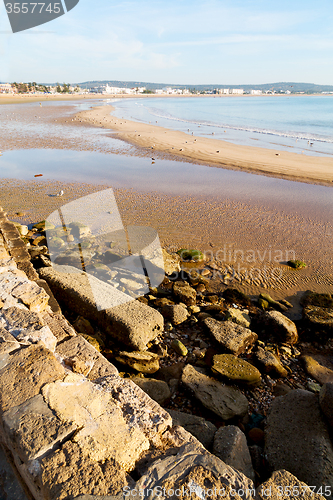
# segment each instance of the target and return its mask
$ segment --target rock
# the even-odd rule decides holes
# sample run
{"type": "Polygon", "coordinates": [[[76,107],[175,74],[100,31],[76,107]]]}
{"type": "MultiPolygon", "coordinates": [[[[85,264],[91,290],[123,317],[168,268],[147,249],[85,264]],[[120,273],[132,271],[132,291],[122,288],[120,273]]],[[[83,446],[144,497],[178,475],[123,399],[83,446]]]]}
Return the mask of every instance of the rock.
{"type": "Polygon", "coordinates": [[[286,264],[295,269],[297,269],[306,268],[306,264],[303,261],[299,260],[289,260],[286,264]]]}
{"type": "Polygon", "coordinates": [[[28,311],[27,309],[13,306],[0,313],[0,323],[2,323],[8,332],[12,334],[15,338],[18,341],[24,345],[41,342],[50,350],[54,351],[57,343],[57,339],[53,334],[50,328],[46,326],[41,316],[37,313],[28,311]]]}
{"type": "Polygon", "coordinates": [[[36,312],[41,312],[45,310],[48,305],[49,300],[49,296],[44,289],[39,286],[34,282],[27,281],[18,285],[11,291],[12,296],[18,299],[28,307],[31,311],[36,312]]]}
{"type": "Polygon", "coordinates": [[[154,306],[161,307],[163,308],[164,306],[173,305],[174,305],[174,302],[171,300],[165,297],[160,298],[156,299],[155,298],[154,296],[151,296],[150,300],[154,300],[155,299],[154,304],[154,306]]]}
{"type": "Polygon", "coordinates": [[[276,383],[276,384],[273,389],[273,395],[276,397],[283,396],[290,392],[292,389],[288,385],[281,383],[276,383]]]}
{"type": "Polygon", "coordinates": [[[188,352],[187,348],[184,345],[180,340],[174,339],[171,343],[171,348],[178,354],[182,356],[187,356],[188,352]]]}
{"type": "Polygon", "coordinates": [[[73,439],[90,458],[97,461],[113,458],[126,470],[132,469],[143,451],[149,449],[149,441],[139,428],[129,426],[125,420],[121,408],[108,392],[100,390],[100,386],[87,380],[81,375],[71,373],[65,377],[63,381],[57,381],[43,386],[42,393],[45,400],[50,407],[62,420],[72,422],[81,429],[75,435],[73,439]],[[114,428],[117,432],[109,432],[114,428]]]}
{"type": "Polygon", "coordinates": [[[21,347],[19,343],[15,338],[13,335],[12,335],[6,330],[1,326],[0,327],[0,356],[4,354],[9,353],[18,349],[21,347]]]}
{"type": "Polygon", "coordinates": [[[248,433],[248,438],[252,441],[257,444],[259,444],[263,442],[265,437],[264,431],[260,428],[256,427],[251,428],[248,433]]]}
{"type": "Polygon", "coordinates": [[[214,436],[213,453],[225,463],[241,472],[246,476],[253,481],[255,480],[255,476],[249,451],[244,433],[237,427],[233,425],[229,425],[224,427],[220,427],[214,436]]]}
{"type": "Polygon", "coordinates": [[[44,289],[48,296],[49,297],[48,304],[50,306],[53,313],[61,313],[61,311],[60,307],[53,294],[49,286],[45,280],[37,279],[36,282],[38,286],[44,289]]]}
{"type": "Polygon", "coordinates": [[[255,355],[259,365],[263,371],[273,377],[286,377],[288,373],[281,363],[277,356],[273,353],[267,350],[264,350],[262,347],[258,346],[255,355]]]}
{"type": "Polygon", "coordinates": [[[229,321],[221,321],[211,318],[205,318],[203,321],[209,332],[226,350],[233,354],[238,355],[245,352],[247,348],[253,345],[258,338],[257,334],[248,329],[229,321]]]}
{"type": "Polygon", "coordinates": [[[110,458],[102,462],[97,462],[89,458],[84,451],[75,443],[68,441],[61,446],[62,447],[43,459],[41,463],[41,478],[43,485],[42,493],[44,498],[52,500],[65,500],[69,498],[77,498],[80,494],[95,495],[102,499],[101,495],[109,495],[105,498],[115,498],[115,495],[122,494],[122,489],[130,484],[127,476],[118,463],[110,458]]]}
{"type": "Polygon", "coordinates": [[[91,336],[95,334],[93,327],[92,328],[90,321],[85,318],[81,316],[80,316],[74,321],[73,326],[78,333],[81,333],[86,334],[91,336]]]}
{"type": "Polygon", "coordinates": [[[69,422],[64,422],[55,415],[46,404],[41,394],[39,394],[18,406],[16,406],[4,413],[3,418],[4,433],[8,444],[20,458],[24,463],[38,458],[49,452],[66,439],[77,430],[77,426],[69,422]]]}
{"type": "Polygon", "coordinates": [[[213,373],[219,375],[228,380],[232,383],[244,385],[252,387],[260,384],[261,380],[261,375],[258,369],[246,361],[231,354],[221,354],[219,355],[214,355],[211,369],[213,373]]]}
{"type": "Polygon", "coordinates": [[[309,305],[303,309],[303,316],[304,320],[308,323],[311,328],[314,328],[327,331],[332,333],[333,329],[333,307],[328,308],[320,307],[309,305]]]}
{"type": "Polygon", "coordinates": [[[18,406],[39,393],[41,388],[45,384],[61,378],[65,375],[65,370],[51,352],[42,345],[37,344],[19,350],[8,356],[5,364],[0,371],[0,408],[1,412],[7,411],[14,406],[18,406]]]}
{"type": "Polygon", "coordinates": [[[203,445],[207,449],[213,444],[214,435],[217,430],[217,428],[210,422],[201,417],[194,415],[174,410],[167,409],[168,413],[171,415],[174,426],[180,426],[184,427],[187,431],[196,437],[203,445]]]}
{"type": "Polygon", "coordinates": [[[265,432],[265,452],[269,468],[273,472],[284,468],[293,474],[300,480],[312,486],[328,486],[333,484],[333,450],[327,427],[321,412],[318,400],[318,396],[308,391],[298,389],[290,392],[284,396],[274,399],[268,414],[265,432]]]}
{"type": "Polygon", "coordinates": [[[298,340],[298,336],[297,329],[295,323],[278,311],[269,311],[264,313],[261,318],[264,324],[268,329],[268,331],[276,335],[280,342],[285,342],[291,344],[295,344],[298,340]]]}
{"type": "Polygon", "coordinates": [[[302,297],[300,303],[301,301],[301,304],[304,308],[308,306],[314,306],[322,308],[332,308],[333,306],[333,296],[329,294],[321,294],[309,291],[307,291],[302,297]]]}
{"type": "Polygon", "coordinates": [[[182,261],[189,262],[201,262],[206,259],[205,258],[204,254],[200,251],[195,249],[187,249],[183,248],[179,250],[178,249],[177,253],[180,257],[182,261]]]}
{"type": "Polygon", "coordinates": [[[245,396],[238,389],[227,386],[203,373],[199,369],[194,367],[191,365],[186,365],[183,371],[182,378],[182,382],[190,389],[194,392],[195,396],[204,406],[218,415],[224,420],[228,420],[236,416],[244,416],[248,410],[248,402],[245,396]]]}
{"type": "Polygon", "coordinates": [[[134,352],[130,352],[120,351],[116,357],[116,361],[122,364],[124,364],[137,371],[142,373],[151,374],[156,373],[159,369],[159,355],[149,352],[140,352],[136,351],[134,352]]]}
{"type": "MultiPolygon", "coordinates": [[[[305,483],[301,481],[291,473],[285,470],[274,471],[271,477],[257,488],[257,494],[256,499],[261,500],[275,499],[288,500],[291,498],[299,497],[305,500],[323,500],[327,498],[313,491],[313,488],[309,488],[310,483],[305,483]]],[[[324,487],[322,491],[325,491],[324,487]]]]}
{"type": "Polygon", "coordinates": [[[150,397],[160,405],[164,405],[166,401],[170,400],[171,394],[169,387],[167,383],[163,381],[154,379],[148,379],[139,377],[135,377],[130,379],[143,390],[150,397]]]}
{"type": "Polygon", "coordinates": [[[251,320],[248,314],[238,309],[233,308],[229,308],[227,311],[226,315],[226,319],[229,320],[246,328],[250,328],[251,320]]]}
{"type": "Polygon", "coordinates": [[[103,376],[118,374],[118,370],[87,341],[83,337],[79,335],[59,344],[56,350],[57,354],[61,357],[65,364],[72,369],[73,372],[84,374],[90,380],[94,380],[103,376]]]}
{"type": "Polygon", "coordinates": [[[325,383],[322,387],[319,394],[319,401],[321,409],[326,417],[328,422],[332,428],[333,426],[333,382],[329,382],[331,383],[325,383]]]}
{"type": "Polygon", "coordinates": [[[313,355],[305,355],[300,358],[303,361],[305,369],[310,376],[316,380],[321,384],[333,382],[333,357],[315,354],[313,355]]]}
{"type": "Polygon", "coordinates": [[[96,381],[102,390],[108,392],[117,402],[123,413],[125,419],[130,428],[134,427],[140,429],[143,434],[152,442],[159,442],[159,440],[172,425],[172,420],[169,414],[154,401],[139,387],[135,383],[129,379],[123,379],[115,375],[111,375],[100,379],[96,381]]]}
{"type": "Polygon", "coordinates": [[[32,244],[34,245],[32,246],[46,246],[47,244],[47,242],[46,237],[41,235],[35,238],[34,239],[32,244]]]}
{"type": "Polygon", "coordinates": [[[185,366],[185,362],[176,362],[178,363],[174,363],[171,365],[162,367],[155,376],[160,379],[166,381],[168,384],[171,379],[175,379],[179,380],[181,378],[183,370],[185,366]]]}
{"type": "Polygon", "coordinates": [[[246,307],[251,305],[251,301],[249,297],[236,289],[231,288],[227,288],[223,293],[223,298],[227,301],[232,303],[236,303],[242,305],[246,307]]]}
{"type": "Polygon", "coordinates": [[[73,222],[68,225],[71,229],[71,234],[76,238],[80,240],[83,238],[86,238],[91,236],[91,231],[89,227],[79,222],[73,222]]]}
{"type": "Polygon", "coordinates": [[[99,352],[101,352],[104,350],[105,346],[104,342],[103,342],[98,335],[94,336],[86,334],[80,333],[79,335],[81,336],[99,352]]]}
{"type": "Polygon", "coordinates": [[[162,332],[164,324],[163,317],[158,311],[136,300],[132,300],[107,309],[97,308],[96,300],[91,287],[92,282],[96,292],[101,293],[101,303],[112,301],[113,294],[117,293],[116,289],[92,276],[88,277],[85,273],[79,273],[71,268],[66,272],[59,272],[52,268],[43,268],[39,270],[41,277],[47,281],[58,301],[65,301],[67,306],[78,314],[95,321],[105,333],[131,347],[137,350],[147,350],[147,344],[162,332]]]}
{"type": "Polygon", "coordinates": [[[21,223],[14,222],[13,223],[18,231],[20,235],[21,236],[25,236],[27,235],[29,231],[28,226],[20,224],[21,223]]]}
{"type": "Polygon", "coordinates": [[[132,493],[133,496],[140,491],[144,492],[144,497],[148,500],[153,500],[156,496],[155,491],[163,491],[163,487],[167,492],[172,489],[174,493],[167,497],[174,500],[196,497],[205,498],[204,493],[215,498],[223,497],[227,500],[235,499],[240,500],[241,498],[236,492],[240,490],[244,490],[243,500],[252,500],[252,495],[254,492],[254,483],[241,473],[227,465],[204,449],[199,449],[195,443],[190,443],[182,446],[176,455],[163,458],[154,462],[136,484],[135,488],[136,492],[132,493]],[[214,491],[215,487],[217,493],[214,497],[214,491]]]}
{"type": "Polygon", "coordinates": [[[273,308],[281,312],[287,311],[288,309],[288,307],[284,304],[281,302],[275,301],[275,300],[271,298],[269,294],[261,293],[259,297],[260,300],[265,301],[273,308]]]}
{"type": "Polygon", "coordinates": [[[182,302],[188,306],[197,304],[196,303],[196,290],[190,286],[187,282],[179,281],[178,281],[174,283],[173,288],[173,292],[176,297],[182,302]]]}
{"type": "Polygon", "coordinates": [[[172,324],[177,325],[182,323],[187,320],[189,314],[187,310],[184,306],[178,304],[176,305],[165,305],[162,310],[162,314],[164,318],[169,320],[172,324]]]}
{"type": "Polygon", "coordinates": [[[162,249],[164,264],[165,275],[172,275],[173,273],[177,273],[181,271],[180,260],[180,258],[178,254],[172,254],[168,253],[165,249],[162,249]]]}

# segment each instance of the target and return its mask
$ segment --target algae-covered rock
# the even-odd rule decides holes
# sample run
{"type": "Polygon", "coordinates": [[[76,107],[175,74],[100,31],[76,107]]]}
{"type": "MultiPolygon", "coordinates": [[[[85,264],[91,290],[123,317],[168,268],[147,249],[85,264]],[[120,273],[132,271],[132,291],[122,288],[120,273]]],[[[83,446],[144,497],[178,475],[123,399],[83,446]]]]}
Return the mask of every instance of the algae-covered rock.
{"type": "Polygon", "coordinates": [[[306,265],[303,261],[299,260],[289,260],[286,264],[295,269],[299,269],[307,267],[306,266],[306,265]]]}
{"type": "Polygon", "coordinates": [[[261,375],[258,369],[246,361],[231,354],[222,354],[213,356],[212,372],[219,375],[233,383],[242,384],[249,386],[257,386],[261,381],[261,375]]]}
{"type": "Polygon", "coordinates": [[[247,313],[238,309],[233,308],[229,308],[226,314],[226,319],[242,326],[246,328],[249,328],[251,323],[251,319],[247,313]]]}
{"type": "Polygon", "coordinates": [[[261,299],[265,301],[273,308],[281,312],[287,311],[288,309],[288,307],[286,305],[279,302],[271,298],[269,294],[263,293],[261,293],[259,297],[259,299],[261,299]]]}
{"type": "Polygon", "coordinates": [[[320,293],[316,293],[311,291],[306,291],[300,302],[303,307],[312,306],[320,307],[325,308],[332,308],[333,306],[333,296],[329,294],[320,293]]]}
{"type": "Polygon", "coordinates": [[[188,249],[182,248],[176,252],[180,256],[181,260],[185,261],[200,262],[204,260],[204,255],[200,250],[192,249],[188,249]]]}

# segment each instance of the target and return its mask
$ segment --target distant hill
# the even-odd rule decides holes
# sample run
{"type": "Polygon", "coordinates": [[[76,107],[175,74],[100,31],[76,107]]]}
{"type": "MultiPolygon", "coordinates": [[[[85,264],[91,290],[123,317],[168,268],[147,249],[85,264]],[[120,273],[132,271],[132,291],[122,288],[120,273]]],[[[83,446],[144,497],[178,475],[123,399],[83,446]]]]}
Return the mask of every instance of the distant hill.
{"type": "Polygon", "coordinates": [[[264,90],[262,91],[272,90],[279,92],[280,90],[284,91],[312,93],[329,92],[333,92],[333,85],[319,85],[311,83],[283,82],[261,84],[257,85],[230,84],[219,83],[206,85],[196,85],[190,84],[186,85],[182,84],[158,83],[131,81],[119,81],[105,80],[103,81],[89,81],[77,83],[81,88],[86,88],[97,87],[107,84],[114,87],[132,88],[135,87],[145,87],[150,90],[155,89],[161,89],[168,86],[169,87],[183,89],[195,89],[199,91],[204,90],[212,90],[218,88],[242,88],[245,90],[264,90]]]}

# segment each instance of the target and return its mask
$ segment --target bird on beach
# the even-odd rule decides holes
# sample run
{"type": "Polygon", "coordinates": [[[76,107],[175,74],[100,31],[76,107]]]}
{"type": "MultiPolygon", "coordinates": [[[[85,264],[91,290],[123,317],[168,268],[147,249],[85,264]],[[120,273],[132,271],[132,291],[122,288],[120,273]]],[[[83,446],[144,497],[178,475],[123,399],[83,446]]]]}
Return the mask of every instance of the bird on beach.
{"type": "Polygon", "coordinates": [[[62,189],[60,192],[56,194],[57,197],[62,196],[63,196],[64,192],[62,189]]]}

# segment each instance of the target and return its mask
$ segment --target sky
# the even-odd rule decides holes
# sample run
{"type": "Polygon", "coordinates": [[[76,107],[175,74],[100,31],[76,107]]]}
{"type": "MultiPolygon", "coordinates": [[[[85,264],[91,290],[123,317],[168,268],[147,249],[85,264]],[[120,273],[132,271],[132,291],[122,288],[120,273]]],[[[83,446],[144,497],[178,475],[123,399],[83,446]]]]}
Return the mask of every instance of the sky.
{"type": "Polygon", "coordinates": [[[333,85],[333,0],[291,0],[115,0],[80,0],[77,6],[64,15],[44,25],[18,33],[12,33],[3,2],[0,6],[0,82],[22,82],[34,81],[47,83],[58,82],[76,83],[92,80],[115,80],[152,82],[189,85],[210,84],[225,85],[270,83],[286,81],[333,85]]]}

